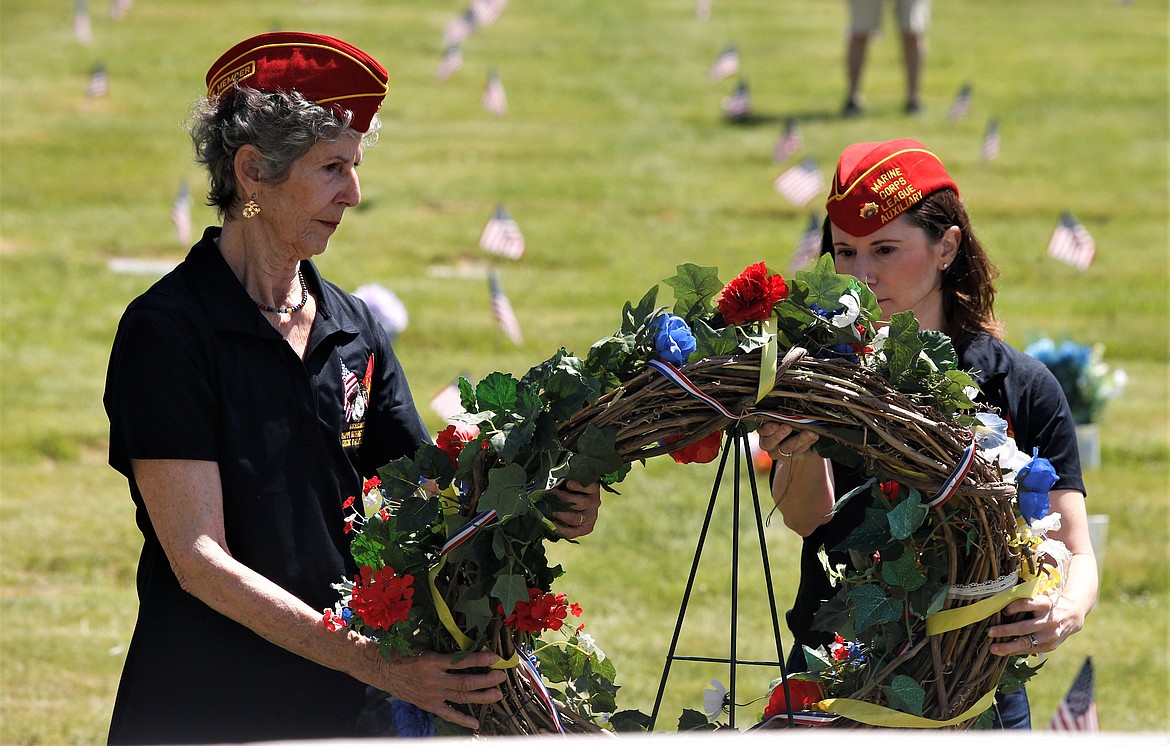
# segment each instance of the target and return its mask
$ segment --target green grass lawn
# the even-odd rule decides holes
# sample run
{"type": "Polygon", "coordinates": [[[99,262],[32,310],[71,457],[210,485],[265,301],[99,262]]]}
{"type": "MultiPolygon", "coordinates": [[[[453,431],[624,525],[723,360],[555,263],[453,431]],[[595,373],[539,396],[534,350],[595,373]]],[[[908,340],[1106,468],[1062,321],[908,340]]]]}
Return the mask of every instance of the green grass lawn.
{"type": "MultiPolygon", "coordinates": [[[[325,275],[350,289],[369,281],[391,287],[410,308],[410,325],[397,344],[428,426],[440,426],[426,401],[455,375],[527,370],[562,346],[580,352],[618,326],[620,308],[686,262],[719,266],[725,280],[761,258],[784,273],[815,204],[798,208],[774,192],[772,150],[785,120],[794,117],[809,155],[830,175],[837,153],[850,142],[914,136],[939,153],[964,191],[978,231],[1002,271],[997,308],[1018,347],[1044,334],[1106,344],[1107,360],[1130,374],[1129,388],[1104,413],[1102,467],[1086,474],[1090,512],[1111,517],[1101,598],[1085,629],[1054,654],[1030,687],[1036,724],[1044,725],[1087,654],[1095,659],[1101,727],[1111,730],[1167,730],[1170,668],[1166,661],[1168,486],[1167,9],[1165,2],[936,3],[921,117],[902,116],[901,67],[893,28],[873,44],[865,84],[869,116],[842,121],[845,3],[825,0],[719,0],[709,21],[696,21],[690,0],[511,2],[499,21],[465,43],[465,66],[443,85],[435,81],[444,25],[466,6],[452,0],[142,1],[116,22],[104,0],[90,2],[94,40],[82,45],[72,35],[73,4],[0,1],[0,578],[0,743],[89,743],[103,740],[136,608],[133,579],[140,540],[125,485],[105,464],[107,425],[100,399],[109,348],[121,310],[156,277],[110,272],[114,257],[177,263],[184,254],[167,215],[180,182],[191,182],[195,230],[213,222],[181,123],[211,61],[243,36],[280,28],[334,34],[372,52],[392,73],[382,135],[362,166],[363,201],[318,263],[325,275]],[[722,121],[720,103],[735,81],[708,82],[707,69],[727,43],[736,43],[757,117],[739,126],[722,121]],[[1063,210],[1072,210],[1098,241],[1098,258],[1086,273],[1056,262],[1044,250],[1063,210]],[[528,238],[528,253],[520,263],[491,258],[475,246],[479,232],[497,202],[505,204],[528,238]],[[495,326],[483,275],[454,280],[442,269],[496,266],[525,332],[524,345],[512,345],[495,326]],[[489,68],[498,70],[510,101],[508,116],[494,119],[478,102],[489,68]],[[992,118],[999,122],[1004,146],[995,161],[980,161],[983,134],[992,118]],[[90,72],[99,62],[108,68],[109,93],[94,100],[83,95],[90,72]],[[948,123],[947,110],[965,82],[975,90],[968,116],[948,123]]],[[[553,549],[567,570],[560,587],[584,605],[588,628],[618,664],[624,707],[651,709],[712,481],[712,468],[653,462],[638,468],[606,505],[598,531],[579,545],[553,549]]],[[[723,656],[728,625],[730,495],[724,493],[704,558],[679,653],[723,656]]],[[[741,584],[740,653],[765,658],[772,643],[751,522],[747,520],[741,584]]],[[[679,662],[673,668],[663,709],[666,727],[681,707],[699,708],[709,678],[728,679],[720,666],[679,662]]],[[[766,531],[777,594],[784,609],[795,586],[797,540],[773,517],[766,531]]],[[[775,672],[744,670],[738,700],[748,702],[775,672]]],[[[762,704],[740,713],[743,724],[762,704]]]]}

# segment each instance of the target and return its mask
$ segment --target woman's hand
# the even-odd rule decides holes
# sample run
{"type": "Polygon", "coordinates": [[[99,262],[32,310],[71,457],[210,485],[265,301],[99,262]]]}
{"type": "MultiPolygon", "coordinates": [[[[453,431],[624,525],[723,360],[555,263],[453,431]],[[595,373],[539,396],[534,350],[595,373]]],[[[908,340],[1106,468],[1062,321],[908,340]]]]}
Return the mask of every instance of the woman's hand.
{"type": "Polygon", "coordinates": [[[600,486],[597,482],[586,487],[573,480],[566,480],[551,492],[568,505],[565,509],[552,513],[550,517],[558,525],[561,535],[568,539],[575,539],[591,533],[596,524],[601,504],[600,486]]]}
{"type": "MultiPolygon", "coordinates": [[[[486,672],[468,672],[467,669],[485,669],[500,659],[491,652],[472,653],[461,659],[455,656],[421,650],[416,656],[396,658],[384,663],[380,683],[374,683],[397,698],[411,703],[451,723],[475,730],[481,725],[474,717],[458,709],[454,705],[485,704],[497,701],[503,697],[498,685],[506,679],[503,670],[490,670],[486,672]]],[[[374,655],[380,656],[376,643],[371,642],[374,655]]]]}
{"type": "Polygon", "coordinates": [[[774,460],[800,459],[809,454],[811,447],[817,440],[819,436],[809,431],[797,431],[790,425],[773,422],[765,422],[759,426],[757,433],[759,437],[759,447],[774,460]]]}
{"type": "Polygon", "coordinates": [[[1045,593],[1034,598],[1017,600],[1006,607],[1005,612],[1010,615],[1030,613],[1033,617],[1016,622],[994,626],[988,630],[988,635],[993,641],[990,647],[992,654],[1003,656],[1052,652],[1070,636],[1080,631],[1084,624],[1084,615],[1063,594],[1055,599],[1045,593]]]}

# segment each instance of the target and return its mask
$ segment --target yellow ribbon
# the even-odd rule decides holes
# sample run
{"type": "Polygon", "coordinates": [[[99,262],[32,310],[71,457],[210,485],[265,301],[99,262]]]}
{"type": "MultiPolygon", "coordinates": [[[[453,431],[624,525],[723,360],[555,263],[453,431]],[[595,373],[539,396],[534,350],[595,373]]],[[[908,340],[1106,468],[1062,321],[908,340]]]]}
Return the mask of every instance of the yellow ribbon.
{"type": "Polygon", "coordinates": [[[758,386],[757,390],[756,403],[760,402],[775,386],[778,355],[778,344],[774,317],[770,316],[762,322],[761,333],[767,336],[767,341],[761,349],[761,355],[758,386]]]}
{"type": "Polygon", "coordinates": [[[1037,594],[1042,580],[1041,576],[1037,575],[1025,582],[970,605],[963,607],[941,611],[927,618],[926,623],[926,635],[936,635],[963,627],[986,618],[999,611],[1015,600],[1023,598],[1032,598],[1037,594]]]}
{"type": "Polygon", "coordinates": [[[985,711],[994,704],[996,688],[994,685],[991,690],[965,711],[959,715],[947,720],[935,720],[898,711],[872,703],[859,700],[840,698],[823,700],[816,705],[819,709],[868,725],[886,727],[915,728],[940,728],[959,724],[985,711]]]}
{"type": "MultiPolygon", "coordinates": [[[[451,611],[437,587],[436,580],[438,575],[447,560],[445,554],[436,566],[428,572],[428,583],[437,614],[441,622],[463,651],[468,651],[474,642],[458,628],[451,611]]],[[[513,668],[519,664],[519,657],[518,652],[514,651],[512,656],[507,660],[497,657],[497,661],[489,667],[495,669],[502,669],[513,668]]]]}

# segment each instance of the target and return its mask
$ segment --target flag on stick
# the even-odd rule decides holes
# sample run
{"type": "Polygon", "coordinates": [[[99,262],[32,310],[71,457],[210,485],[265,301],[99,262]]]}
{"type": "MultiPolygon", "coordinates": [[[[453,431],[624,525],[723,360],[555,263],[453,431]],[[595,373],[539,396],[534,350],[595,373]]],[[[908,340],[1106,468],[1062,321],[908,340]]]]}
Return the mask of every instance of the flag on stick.
{"type": "Polygon", "coordinates": [[[112,0],[110,7],[109,14],[111,19],[116,20],[122,19],[133,4],[133,0],[112,0]]]}
{"type": "Polygon", "coordinates": [[[86,0],[74,0],[74,8],[73,31],[76,40],[82,43],[87,44],[92,41],[92,28],[86,0]]]}
{"type": "Polygon", "coordinates": [[[489,275],[489,282],[493,315],[500,327],[514,344],[519,345],[523,342],[522,335],[518,320],[508,299],[503,291],[496,272],[492,270],[489,275]]]}
{"type": "Polygon", "coordinates": [[[470,8],[475,22],[479,26],[489,26],[494,24],[506,6],[506,0],[474,0],[470,8]]]}
{"type": "Polygon", "coordinates": [[[498,117],[504,116],[507,111],[507,102],[504,87],[496,71],[491,69],[481,99],[484,106],[489,112],[498,117]]]}
{"type": "Polygon", "coordinates": [[[85,92],[85,96],[89,98],[96,98],[104,96],[108,93],[108,74],[104,64],[98,62],[95,66],[89,78],[85,92]]]}
{"type": "Polygon", "coordinates": [[[443,419],[448,421],[455,415],[465,411],[461,401],[461,396],[458,385],[459,377],[445,386],[430,399],[430,408],[443,419]]]}
{"type": "Polygon", "coordinates": [[[474,12],[469,8],[459,16],[451,21],[444,29],[444,41],[446,46],[460,45],[469,38],[476,28],[476,21],[474,12]]]}
{"type": "Polygon", "coordinates": [[[1094,240],[1087,230],[1071,213],[1066,211],[1062,215],[1051,237],[1047,248],[1049,255],[1082,271],[1086,270],[1091,264],[1095,256],[1096,247],[1094,240]]]}
{"type": "Polygon", "coordinates": [[[716,59],[709,70],[709,80],[713,83],[721,81],[738,73],[740,68],[740,64],[738,52],[735,45],[728,44],[716,59]]]}
{"type": "Polygon", "coordinates": [[[742,79],[731,94],[723,99],[722,104],[722,109],[725,116],[730,119],[734,120],[746,118],[750,113],[751,108],[749,91],[746,83],[742,79]]]}
{"type": "Polygon", "coordinates": [[[807,225],[797,243],[796,248],[790,267],[791,273],[804,269],[812,264],[820,250],[822,242],[822,222],[814,213],[810,213],[807,225]]]}
{"type": "Polygon", "coordinates": [[[966,116],[970,110],[972,95],[972,85],[968,83],[962,85],[948,113],[947,118],[947,122],[954,122],[966,116]]]}
{"type": "Polygon", "coordinates": [[[188,182],[184,178],[171,208],[170,215],[179,244],[183,246],[190,246],[191,238],[191,203],[188,182]]]}
{"type": "Polygon", "coordinates": [[[773,159],[775,163],[779,164],[784,162],[803,147],[803,139],[799,132],[794,118],[788,118],[782,131],[773,153],[773,159]]]}
{"type": "Polygon", "coordinates": [[[799,207],[804,207],[826,188],[824,178],[814,159],[808,158],[801,163],[788,169],[779,175],[774,182],[774,187],[777,192],[799,207]]]}
{"type": "Polygon", "coordinates": [[[1095,702],[1094,681],[1091,658],[1087,658],[1065,697],[1060,704],[1048,726],[1048,730],[1064,731],[1099,732],[1099,727],[1095,702]]]}
{"type": "Polygon", "coordinates": [[[989,161],[997,157],[1000,151],[1000,135],[998,121],[992,118],[989,122],[981,150],[981,159],[985,162],[989,161]]]}
{"type": "Polygon", "coordinates": [[[526,248],[525,239],[517,224],[511,217],[503,204],[497,206],[493,214],[484,226],[479,239],[479,246],[485,250],[517,261],[524,255],[526,248]]]}
{"type": "Polygon", "coordinates": [[[701,21],[705,21],[710,18],[712,7],[712,0],[696,0],[695,5],[695,17],[701,21]]]}
{"type": "Polygon", "coordinates": [[[435,75],[436,79],[441,82],[445,81],[451,77],[455,72],[462,68],[464,61],[460,45],[452,45],[447,47],[442,57],[435,75]]]}

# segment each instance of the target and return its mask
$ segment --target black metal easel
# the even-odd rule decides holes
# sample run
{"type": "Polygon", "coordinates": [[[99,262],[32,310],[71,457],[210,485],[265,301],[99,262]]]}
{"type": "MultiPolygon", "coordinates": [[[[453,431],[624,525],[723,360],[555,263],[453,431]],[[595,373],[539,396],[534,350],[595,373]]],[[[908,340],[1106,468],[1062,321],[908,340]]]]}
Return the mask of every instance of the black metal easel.
{"type": "Polygon", "coordinates": [[[729,726],[735,728],[735,712],[736,672],[739,665],[779,666],[787,690],[787,677],[780,631],[779,620],[766,546],[763,521],[747,432],[743,423],[736,423],[730,430],[730,436],[724,446],[707,510],[698,539],[690,573],[682,599],[678,616],[648,728],[652,732],[658,715],[671,666],[674,660],[727,663],[729,667],[729,726]],[[733,501],[730,638],[729,658],[676,655],[678,641],[720,488],[727,460],[734,443],[735,455],[733,501]],[[740,527],[740,469],[743,464],[747,466],[766,586],[777,652],[777,661],[740,660],[737,653],[738,601],[738,578],[740,527]]]}

